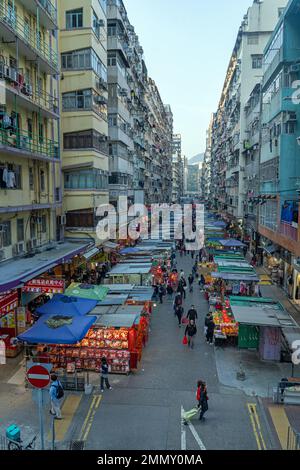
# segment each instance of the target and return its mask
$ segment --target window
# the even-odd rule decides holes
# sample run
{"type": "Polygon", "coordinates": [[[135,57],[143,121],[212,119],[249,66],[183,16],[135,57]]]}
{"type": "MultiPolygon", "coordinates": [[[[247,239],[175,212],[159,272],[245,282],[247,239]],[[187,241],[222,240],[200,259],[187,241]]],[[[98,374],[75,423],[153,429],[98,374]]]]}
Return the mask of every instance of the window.
{"type": "Polygon", "coordinates": [[[291,121],[289,121],[284,124],[284,133],[287,134],[294,134],[296,129],[295,122],[291,121]]]}
{"type": "Polygon", "coordinates": [[[63,111],[65,111],[77,109],[91,109],[92,107],[92,92],[91,88],[86,90],[79,90],[72,92],[68,93],[64,93],[62,96],[62,103],[63,111]]]}
{"type": "Polygon", "coordinates": [[[261,55],[252,55],[252,68],[255,69],[261,69],[263,64],[263,56],[261,55]]]}
{"type": "Polygon", "coordinates": [[[69,29],[82,28],[83,26],[83,8],[69,11],[66,12],[66,28],[69,29]]]}
{"type": "Polygon", "coordinates": [[[109,24],[107,28],[107,33],[109,37],[113,37],[117,36],[117,26],[114,22],[114,24],[109,24]]]}
{"type": "Polygon", "coordinates": [[[27,119],[28,136],[31,140],[33,136],[33,126],[32,119],[27,119]]]}
{"type": "Polygon", "coordinates": [[[42,233],[46,233],[47,231],[47,224],[46,215],[43,215],[41,219],[41,229],[42,233]]]}
{"type": "Polygon", "coordinates": [[[0,234],[0,247],[2,248],[10,246],[12,244],[11,235],[11,222],[9,221],[3,221],[5,222],[0,222],[0,226],[2,226],[2,230],[0,234]]]}
{"type": "Polygon", "coordinates": [[[17,241],[20,242],[24,241],[24,219],[17,219],[17,241]]]}
{"type": "Polygon", "coordinates": [[[62,60],[62,70],[91,69],[100,77],[107,81],[107,69],[99,57],[92,48],[87,48],[89,49],[84,49],[67,52],[62,54],[61,58],[62,60]]]}
{"type": "Polygon", "coordinates": [[[100,38],[100,28],[99,21],[98,17],[94,11],[93,9],[93,11],[92,28],[95,34],[98,39],[100,38]]]}
{"type": "Polygon", "coordinates": [[[35,221],[31,218],[30,223],[30,238],[32,239],[36,238],[36,225],[35,221]]]}
{"type": "Polygon", "coordinates": [[[248,45],[258,45],[259,41],[259,35],[255,33],[253,34],[254,33],[250,34],[249,34],[247,39],[248,45]]]}
{"type": "Polygon", "coordinates": [[[64,150],[79,149],[84,149],[88,148],[88,149],[92,148],[98,150],[103,153],[108,154],[107,141],[107,136],[104,135],[94,130],[88,130],[79,132],[72,133],[68,133],[64,134],[64,150]]]}
{"type": "Polygon", "coordinates": [[[98,169],[91,169],[87,170],[82,170],[78,171],[66,172],[64,176],[64,185],[65,189],[95,189],[99,190],[108,189],[108,174],[98,169]]]}
{"type": "Polygon", "coordinates": [[[29,188],[30,190],[34,190],[34,177],[33,168],[31,167],[29,167],[29,188]]]}
{"type": "Polygon", "coordinates": [[[43,143],[44,139],[44,125],[40,123],[39,124],[39,143],[43,143]]]}
{"type": "Polygon", "coordinates": [[[115,66],[117,65],[117,61],[116,54],[112,54],[108,53],[108,55],[107,62],[108,66],[115,66]]]}
{"type": "Polygon", "coordinates": [[[40,173],[40,188],[43,193],[45,190],[45,174],[44,170],[41,170],[40,173]]]}

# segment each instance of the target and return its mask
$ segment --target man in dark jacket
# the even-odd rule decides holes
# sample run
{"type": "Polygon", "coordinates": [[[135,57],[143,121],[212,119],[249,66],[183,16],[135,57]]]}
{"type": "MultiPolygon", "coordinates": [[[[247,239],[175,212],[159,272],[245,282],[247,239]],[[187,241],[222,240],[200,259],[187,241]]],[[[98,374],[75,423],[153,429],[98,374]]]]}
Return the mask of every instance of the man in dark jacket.
{"type": "Polygon", "coordinates": [[[207,326],[207,331],[206,335],[207,343],[211,345],[213,345],[214,334],[215,324],[213,320],[213,318],[212,318],[208,321],[207,326]]]}
{"type": "Polygon", "coordinates": [[[200,389],[200,394],[199,405],[198,405],[201,409],[199,420],[201,421],[205,421],[204,414],[207,412],[208,408],[208,400],[206,384],[207,383],[203,382],[200,389]]]}
{"type": "Polygon", "coordinates": [[[192,350],[194,347],[194,339],[197,333],[197,328],[194,321],[192,320],[190,320],[190,321],[186,328],[185,332],[185,336],[189,337],[188,338],[188,345],[192,350]]]}
{"type": "Polygon", "coordinates": [[[180,328],[181,326],[182,318],[184,311],[183,307],[181,306],[183,305],[179,305],[175,306],[175,316],[177,316],[179,325],[180,328]]]}
{"type": "Polygon", "coordinates": [[[193,321],[195,322],[198,317],[197,312],[194,305],[192,305],[190,310],[188,312],[187,317],[188,319],[193,321]]]}

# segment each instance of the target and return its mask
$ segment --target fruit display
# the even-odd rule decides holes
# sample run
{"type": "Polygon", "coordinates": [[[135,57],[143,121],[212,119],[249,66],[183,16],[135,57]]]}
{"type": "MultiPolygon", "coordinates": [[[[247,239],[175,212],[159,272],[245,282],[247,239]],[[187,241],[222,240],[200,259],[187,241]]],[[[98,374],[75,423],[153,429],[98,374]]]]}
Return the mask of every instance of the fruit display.
{"type": "Polygon", "coordinates": [[[224,310],[220,311],[216,311],[213,316],[214,322],[216,326],[216,333],[219,332],[224,336],[238,336],[238,325],[235,321],[233,316],[232,316],[231,312],[224,309],[224,310]]]}

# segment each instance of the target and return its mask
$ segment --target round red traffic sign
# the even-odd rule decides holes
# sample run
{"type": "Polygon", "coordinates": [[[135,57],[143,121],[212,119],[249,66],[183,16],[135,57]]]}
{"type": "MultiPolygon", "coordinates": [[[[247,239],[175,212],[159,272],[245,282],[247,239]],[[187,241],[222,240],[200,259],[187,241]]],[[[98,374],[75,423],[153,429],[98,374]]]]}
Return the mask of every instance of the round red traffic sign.
{"type": "Polygon", "coordinates": [[[40,365],[33,365],[27,372],[27,379],[30,384],[36,388],[44,388],[48,386],[50,381],[50,375],[48,369],[40,365]]]}

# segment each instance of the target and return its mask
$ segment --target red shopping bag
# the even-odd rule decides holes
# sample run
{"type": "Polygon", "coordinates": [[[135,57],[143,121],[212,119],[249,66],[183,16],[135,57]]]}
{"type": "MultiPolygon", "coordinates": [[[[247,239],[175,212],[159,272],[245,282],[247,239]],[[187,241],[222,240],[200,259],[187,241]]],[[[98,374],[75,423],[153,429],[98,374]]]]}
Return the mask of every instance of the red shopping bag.
{"type": "Polygon", "coordinates": [[[182,324],[188,324],[189,322],[188,318],[184,317],[182,320],[182,324]]]}
{"type": "Polygon", "coordinates": [[[188,341],[187,336],[184,336],[182,343],[183,345],[187,345],[188,343],[188,341]]]}

